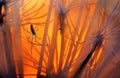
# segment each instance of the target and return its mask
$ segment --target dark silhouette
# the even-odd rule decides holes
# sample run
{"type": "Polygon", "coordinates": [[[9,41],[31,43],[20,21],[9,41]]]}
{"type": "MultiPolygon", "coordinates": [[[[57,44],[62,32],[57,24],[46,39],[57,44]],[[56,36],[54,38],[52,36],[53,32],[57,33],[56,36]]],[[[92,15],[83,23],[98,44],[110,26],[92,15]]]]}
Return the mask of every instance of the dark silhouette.
{"type": "Polygon", "coordinates": [[[84,68],[90,59],[92,55],[95,51],[97,49],[99,49],[102,44],[103,38],[104,40],[103,34],[99,33],[101,32],[99,30],[96,36],[94,41],[93,46],[89,53],[82,63],[78,68],[74,75],[73,74],[73,78],[78,78],[81,74],[84,68]]]}
{"type": "Polygon", "coordinates": [[[4,1],[0,1],[0,24],[3,24],[3,17],[6,15],[2,14],[2,6],[5,6],[6,2],[6,0],[2,0],[4,1]]]}
{"type": "Polygon", "coordinates": [[[5,78],[3,74],[0,72],[0,78],[5,78]]]}
{"type": "Polygon", "coordinates": [[[30,29],[33,35],[36,35],[36,33],[32,24],[30,25],[30,29]]]}

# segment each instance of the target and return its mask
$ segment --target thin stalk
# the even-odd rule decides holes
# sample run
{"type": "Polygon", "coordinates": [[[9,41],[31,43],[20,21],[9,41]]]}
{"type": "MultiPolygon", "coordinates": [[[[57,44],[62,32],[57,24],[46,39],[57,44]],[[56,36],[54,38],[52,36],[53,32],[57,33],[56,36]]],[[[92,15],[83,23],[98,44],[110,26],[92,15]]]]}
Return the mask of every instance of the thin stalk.
{"type": "Polygon", "coordinates": [[[4,41],[5,46],[4,44],[5,48],[5,50],[6,62],[8,70],[8,74],[7,77],[17,78],[16,77],[16,72],[14,60],[13,56],[12,45],[13,47],[12,42],[12,41],[10,29],[6,26],[5,27],[5,31],[3,31],[4,41]]]}
{"type": "Polygon", "coordinates": [[[65,29],[65,25],[66,27],[65,22],[66,12],[64,13],[63,9],[64,11],[64,7],[62,3],[62,9],[61,7],[59,15],[60,19],[60,26],[61,40],[61,44],[60,51],[61,49],[60,54],[59,68],[58,71],[60,72],[62,69],[62,64],[64,51],[64,47],[65,47],[64,43],[65,29]]]}
{"type": "MultiPolygon", "coordinates": [[[[52,8],[54,0],[50,0],[50,3],[48,13],[49,13],[47,17],[45,28],[44,32],[43,41],[42,40],[43,44],[43,45],[47,42],[46,41],[48,31],[49,23],[48,23],[50,19],[52,8]]],[[[43,46],[41,48],[41,54],[39,60],[37,72],[37,78],[40,78],[40,74],[41,70],[43,57],[45,48],[45,46],[43,46]]]]}
{"type": "MultiPolygon", "coordinates": [[[[50,44],[51,47],[49,49],[50,55],[49,56],[48,63],[48,67],[46,73],[49,75],[52,68],[54,57],[55,50],[57,37],[57,18],[55,17],[53,29],[53,30],[52,34],[53,32],[52,36],[51,45],[50,44]]],[[[55,15],[56,16],[57,16],[56,12],[55,15]]]]}
{"type": "Polygon", "coordinates": [[[95,51],[96,47],[97,49],[98,43],[96,43],[93,47],[90,52],[82,63],[78,68],[73,77],[74,78],[78,78],[81,74],[86,65],[90,59],[92,55],[95,51]]]}
{"type": "Polygon", "coordinates": [[[79,78],[77,77],[81,76],[81,74],[85,67],[88,62],[92,56],[95,51],[95,50],[100,49],[100,47],[102,44],[103,39],[103,35],[102,34],[101,35],[99,31],[98,34],[97,34],[93,44],[93,46],[89,53],[82,63],[78,68],[73,76],[73,78],[79,78]]]}
{"type": "MultiPolygon", "coordinates": [[[[78,33],[78,30],[80,26],[79,27],[80,23],[81,22],[79,22],[81,18],[81,13],[79,9],[79,15],[77,19],[76,25],[74,26],[76,26],[74,30],[72,41],[70,45],[70,46],[67,59],[66,60],[65,67],[66,67],[69,61],[70,56],[72,52],[72,48],[74,45],[76,33],[78,33]]],[[[82,9],[81,7],[80,9],[82,9]]]]}

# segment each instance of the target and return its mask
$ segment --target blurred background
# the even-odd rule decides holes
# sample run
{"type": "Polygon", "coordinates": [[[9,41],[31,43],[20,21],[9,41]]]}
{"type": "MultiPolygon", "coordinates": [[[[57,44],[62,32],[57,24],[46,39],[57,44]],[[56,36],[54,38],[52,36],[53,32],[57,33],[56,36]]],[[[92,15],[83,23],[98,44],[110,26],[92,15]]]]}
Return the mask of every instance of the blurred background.
{"type": "Polygon", "coordinates": [[[1,10],[0,17],[0,74],[1,78],[120,78],[120,49],[120,0],[0,0],[0,6],[1,10]]]}

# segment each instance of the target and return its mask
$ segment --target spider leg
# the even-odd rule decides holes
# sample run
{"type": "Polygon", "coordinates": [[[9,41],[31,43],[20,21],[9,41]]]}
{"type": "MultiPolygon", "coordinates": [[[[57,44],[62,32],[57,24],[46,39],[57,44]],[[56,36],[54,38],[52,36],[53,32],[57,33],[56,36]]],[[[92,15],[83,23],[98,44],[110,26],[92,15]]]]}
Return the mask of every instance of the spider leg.
{"type": "Polygon", "coordinates": [[[31,46],[31,53],[32,55],[33,46],[32,41],[33,43],[33,37],[32,35],[31,46]]]}

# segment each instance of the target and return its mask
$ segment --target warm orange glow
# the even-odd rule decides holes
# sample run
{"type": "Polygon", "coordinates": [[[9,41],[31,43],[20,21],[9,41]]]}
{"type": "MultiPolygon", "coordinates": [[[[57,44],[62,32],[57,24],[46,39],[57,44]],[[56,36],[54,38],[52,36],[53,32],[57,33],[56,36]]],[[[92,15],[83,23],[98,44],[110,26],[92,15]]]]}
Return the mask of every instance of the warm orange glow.
{"type": "MultiPolygon", "coordinates": [[[[66,25],[64,34],[61,34],[60,26],[59,22],[60,22],[59,16],[59,12],[57,15],[57,10],[55,7],[55,2],[52,4],[54,4],[52,7],[54,8],[50,8],[50,4],[49,0],[46,0],[46,3],[42,4],[45,1],[43,0],[39,0],[36,4],[36,2],[37,1],[33,0],[27,5],[28,0],[25,0],[23,6],[20,10],[21,23],[20,32],[21,33],[20,35],[22,42],[22,46],[23,52],[21,53],[22,55],[23,68],[24,78],[36,78],[38,67],[41,66],[40,69],[40,75],[55,74],[59,73],[60,71],[64,71],[71,72],[67,75],[70,76],[72,75],[74,70],[76,70],[75,64],[80,64],[78,61],[81,54],[82,48],[83,50],[87,49],[86,46],[83,46],[84,43],[89,33],[90,34],[89,30],[91,27],[91,23],[95,13],[96,9],[96,4],[90,5],[85,5],[80,7],[76,9],[71,10],[66,13],[66,17],[65,22],[66,25]],[[32,24],[36,33],[35,36],[32,32],[30,28],[30,25],[32,24]],[[42,59],[42,62],[38,66],[38,64],[41,59],[42,59]],[[43,8],[39,9],[39,7],[41,7],[44,6],[43,8]],[[71,14],[75,12],[73,11],[77,11],[76,12],[75,14],[71,14]],[[76,17],[76,16],[79,16],[77,20],[76,17]],[[32,6],[32,5],[36,5],[37,6],[32,6]]],[[[97,52],[96,54],[93,54],[92,58],[94,58],[94,61],[93,61],[91,66],[91,70],[94,69],[94,65],[98,62],[101,56],[103,50],[101,47],[97,52]]],[[[104,14],[104,9],[102,9],[102,14],[99,19],[99,26],[101,22],[104,14]]],[[[17,74],[19,74],[18,66],[16,65],[17,70],[17,74]]],[[[73,0],[71,0],[65,5],[69,5],[69,3],[73,0]]],[[[82,52],[84,56],[85,55],[89,52],[85,53],[82,52]]],[[[15,55],[15,61],[17,57],[16,56],[18,55],[15,55]]],[[[89,0],[88,0],[88,2],[92,2],[89,0]]],[[[82,0],[79,1],[82,3],[82,0]]],[[[14,33],[11,34],[14,36],[14,33]]],[[[14,40],[13,43],[14,44],[15,44],[14,40]]],[[[93,30],[90,31],[94,31],[94,28],[93,30]]],[[[92,41],[93,40],[89,41],[92,42],[92,41]]]]}
{"type": "Polygon", "coordinates": [[[0,78],[10,78],[8,77],[15,78],[107,78],[105,77],[112,78],[116,78],[120,76],[118,70],[120,71],[120,57],[119,59],[120,53],[119,45],[120,39],[120,0],[0,0],[0,7],[1,11],[0,20],[0,78]]]}
{"type": "MultiPolygon", "coordinates": [[[[88,30],[90,25],[90,21],[92,18],[94,14],[96,6],[94,5],[93,5],[88,8],[90,8],[89,15],[88,13],[86,7],[82,13],[82,17],[81,17],[82,19],[80,21],[80,25],[79,25],[80,27],[79,34],[82,34],[81,38],[80,39],[79,38],[80,42],[84,42],[84,41],[86,37],[87,32],[88,34],[88,30]],[[85,18],[88,17],[88,19],[85,18]],[[84,31],[81,30],[84,29],[84,31]]],[[[21,38],[24,40],[22,41],[23,47],[25,46],[29,46],[25,48],[24,48],[22,48],[26,50],[26,49],[28,50],[24,52],[23,55],[25,54],[26,55],[25,53],[29,53],[27,54],[31,55],[31,52],[29,51],[31,48],[31,43],[27,41],[29,40],[30,41],[31,41],[33,36],[33,41],[31,42],[35,42],[35,38],[34,40],[35,37],[32,35],[31,34],[30,28],[27,24],[26,27],[24,25],[23,29],[24,27],[24,31],[22,28],[21,32],[22,30],[22,34],[20,34],[24,37],[28,36],[29,37],[30,35],[30,38],[25,40],[26,39],[21,38]],[[26,32],[27,31],[30,33],[26,34],[26,32]]],[[[51,72],[56,73],[58,72],[59,65],[60,55],[61,47],[60,49],[61,43],[61,37],[60,30],[57,35],[57,47],[54,53],[54,58],[53,67],[51,72]]],[[[35,66],[34,64],[30,62],[26,59],[24,57],[24,64],[25,62],[24,69],[25,74],[36,74],[37,71],[35,71],[37,70],[30,67],[29,66],[29,65],[32,66],[34,65],[35,66]]],[[[46,53],[44,53],[43,59],[44,59],[43,63],[42,64],[42,68],[43,66],[41,73],[41,75],[46,75],[45,72],[46,74],[46,69],[48,65],[47,66],[48,62],[48,58],[49,52],[48,55],[46,54],[48,52],[50,48],[48,48],[48,50],[46,46],[46,53]]],[[[44,30],[44,26],[36,25],[34,26],[36,27],[40,30],[35,29],[36,31],[36,35],[40,38],[44,37],[43,36],[42,34],[46,32],[42,30],[44,30]]],[[[54,27],[53,22],[54,24],[53,20],[49,25],[48,31],[48,35],[47,39],[48,43],[50,39],[51,41],[52,35],[53,34],[55,34],[51,31],[53,31],[53,25],[54,27]]],[[[34,49],[32,51],[32,57],[38,61],[40,57],[39,57],[38,53],[40,53],[41,54],[39,49],[37,50],[34,49]]],[[[65,63],[67,60],[65,60],[69,57],[67,57],[68,53],[67,50],[67,46],[66,48],[65,46],[66,50],[65,49],[66,53],[64,53],[64,58],[63,56],[64,60],[61,62],[63,62],[62,67],[62,69],[66,66],[65,63]]],[[[34,0],[33,3],[32,1],[30,6],[30,4],[24,8],[24,11],[28,11],[26,10],[29,9],[31,6],[32,5],[34,4],[34,0]]],[[[79,53],[80,52],[76,52],[76,54],[73,60],[74,60],[78,57],[79,53]]],[[[69,39],[67,40],[65,45],[68,46],[69,46],[70,39],[69,41],[69,39]]],[[[31,20],[31,21],[28,19],[29,20],[25,22],[37,22],[37,20],[31,20]]],[[[46,12],[43,12],[47,10],[44,9],[44,11],[42,11],[41,10],[40,15],[43,15],[41,14],[46,12]]],[[[39,21],[43,21],[47,19],[42,18],[44,19],[40,19],[39,21]]],[[[38,40],[40,39],[37,40],[40,44],[42,40],[38,40]]],[[[42,48],[38,45],[40,47],[37,47],[37,44],[35,47],[37,48],[35,49],[39,48],[42,48]]],[[[28,15],[30,16],[26,16],[29,18],[31,18],[31,15],[28,15]]],[[[25,78],[29,78],[29,76],[25,76],[25,78]]],[[[51,21],[53,16],[54,18],[54,16],[55,15],[51,16],[51,21]]],[[[31,76],[32,78],[36,76],[31,76]]],[[[77,40],[77,37],[74,39],[77,40]]],[[[72,68],[70,71],[72,72],[72,68]]],[[[22,17],[23,19],[25,18],[23,17],[22,17]]],[[[73,49],[74,51],[74,48],[73,49]]],[[[37,66],[36,67],[37,69],[37,66]]]]}

